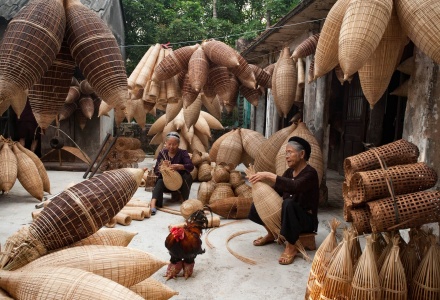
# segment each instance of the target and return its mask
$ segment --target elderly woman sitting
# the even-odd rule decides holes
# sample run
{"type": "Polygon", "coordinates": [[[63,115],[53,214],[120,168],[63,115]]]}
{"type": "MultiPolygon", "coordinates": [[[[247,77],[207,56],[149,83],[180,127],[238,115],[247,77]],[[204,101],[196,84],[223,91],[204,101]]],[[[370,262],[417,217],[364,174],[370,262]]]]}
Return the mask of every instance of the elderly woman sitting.
{"type": "MultiPolygon", "coordinates": [[[[311,146],[307,141],[299,137],[291,137],[286,146],[286,159],[288,168],[281,177],[269,172],[259,172],[249,177],[249,182],[254,183],[260,181],[268,181],[273,183],[273,187],[283,198],[281,217],[281,229],[280,233],[287,241],[285,249],[279,259],[279,263],[284,265],[292,263],[297,252],[295,244],[299,238],[300,233],[317,232],[318,220],[317,215],[319,199],[319,180],[316,170],[307,163],[311,152],[311,146]]],[[[267,233],[264,237],[261,237],[254,241],[254,246],[262,246],[274,242],[275,238],[271,231],[266,227],[258,214],[254,205],[252,205],[249,215],[249,219],[261,225],[265,226],[267,233]]]]}
{"type": "Polygon", "coordinates": [[[180,135],[176,132],[171,132],[166,135],[165,142],[165,148],[159,152],[154,171],[158,178],[152,193],[152,198],[150,204],[152,215],[155,215],[157,211],[157,207],[162,207],[163,203],[163,192],[172,192],[166,188],[161,174],[158,167],[163,163],[168,164],[170,168],[178,172],[182,176],[183,182],[181,188],[177,191],[180,195],[181,200],[187,200],[189,196],[190,190],[192,183],[192,177],[190,172],[195,168],[187,151],[179,148],[180,140],[180,135]]]}

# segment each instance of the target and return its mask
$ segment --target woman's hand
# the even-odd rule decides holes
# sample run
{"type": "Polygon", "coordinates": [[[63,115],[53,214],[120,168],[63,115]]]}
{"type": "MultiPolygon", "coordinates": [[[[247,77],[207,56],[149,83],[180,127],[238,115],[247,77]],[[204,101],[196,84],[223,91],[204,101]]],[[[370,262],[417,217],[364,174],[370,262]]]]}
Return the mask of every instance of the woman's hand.
{"type": "Polygon", "coordinates": [[[275,183],[277,175],[273,173],[269,172],[258,172],[248,177],[250,183],[254,184],[255,183],[261,181],[270,181],[271,183],[275,183]]]}
{"type": "Polygon", "coordinates": [[[177,170],[175,171],[182,170],[184,169],[184,166],[181,164],[171,164],[170,167],[172,170],[177,170]]]}

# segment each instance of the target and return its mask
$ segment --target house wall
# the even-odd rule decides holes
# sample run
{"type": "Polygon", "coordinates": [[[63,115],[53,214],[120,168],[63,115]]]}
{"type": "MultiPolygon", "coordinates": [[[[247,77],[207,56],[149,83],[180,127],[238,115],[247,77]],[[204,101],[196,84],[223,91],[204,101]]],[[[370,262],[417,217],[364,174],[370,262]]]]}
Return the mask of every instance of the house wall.
{"type": "MultiPolygon", "coordinates": [[[[413,73],[409,80],[409,86],[403,133],[403,138],[417,145],[420,152],[419,161],[425,162],[436,170],[437,174],[440,174],[440,144],[440,140],[439,136],[440,132],[439,107],[440,103],[440,80],[439,65],[435,63],[421,51],[416,48],[414,49],[415,67],[413,73]]],[[[439,181],[437,183],[437,190],[440,186],[439,181]]]]}

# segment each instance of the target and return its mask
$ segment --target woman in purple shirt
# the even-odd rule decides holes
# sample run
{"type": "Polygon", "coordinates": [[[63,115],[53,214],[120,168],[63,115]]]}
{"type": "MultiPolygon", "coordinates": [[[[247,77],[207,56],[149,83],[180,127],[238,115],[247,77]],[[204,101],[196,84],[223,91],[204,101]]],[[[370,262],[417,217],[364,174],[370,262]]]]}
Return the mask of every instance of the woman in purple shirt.
{"type": "Polygon", "coordinates": [[[180,192],[181,199],[186,200],[188,199],[192,182],[192,177],[190,172],[195,168],[187,151],[179,148],[180,140],[180,135],[176,132],[170,132],[166,135],[165,142],[165,148],[159,152],[154,171],[158,178],[152,193],[152,198],[150,204],[152,215],[156,215],[157,207],[163,207],[163,192],[171,192],[165,187],[163,179],[159,169],[160,163],[168,163],[172,169],[178,172],[182,176],[183,182],[181,188],[175,192],[180,192]]]}

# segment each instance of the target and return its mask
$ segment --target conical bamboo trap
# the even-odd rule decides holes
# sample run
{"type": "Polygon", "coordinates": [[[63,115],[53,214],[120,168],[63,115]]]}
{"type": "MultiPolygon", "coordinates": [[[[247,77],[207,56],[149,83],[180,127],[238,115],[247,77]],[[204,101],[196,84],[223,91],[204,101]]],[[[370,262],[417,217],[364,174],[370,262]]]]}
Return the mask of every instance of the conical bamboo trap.
{"type": "Polygon", "coordinates": [[[101,228],[100,230],[86,238],[79,241],[71,245],[72,246],[98,245],[121,246],[127,247],[137,233],[118,229],[101,228]]]}

